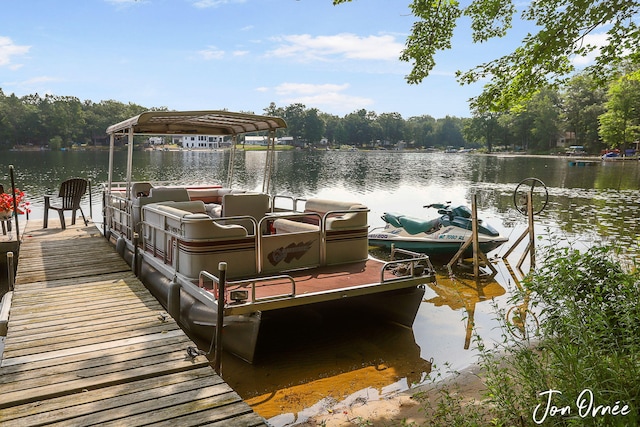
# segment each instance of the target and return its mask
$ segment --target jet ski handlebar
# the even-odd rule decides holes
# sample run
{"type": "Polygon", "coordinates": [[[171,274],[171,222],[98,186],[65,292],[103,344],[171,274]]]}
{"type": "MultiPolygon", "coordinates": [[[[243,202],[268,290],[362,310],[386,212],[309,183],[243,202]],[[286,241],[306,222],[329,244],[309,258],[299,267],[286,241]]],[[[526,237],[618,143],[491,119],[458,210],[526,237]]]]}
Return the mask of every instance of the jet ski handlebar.
{"type": "Polygon", "coordinates": [[[447,204],[437,203],[435,203],[423,206],[423,208],[434,208],[438,209],[438,213],[442,215],[450,215],[451,213],[451,209],[450,202],[447,202],[447,204]]]}
{"type": "Polygon", "coordinates": [[[469,208],[465,206],[459,206],[455,208],[451,208],[451,202],[447,201],[446,204],[436,203],[423,206],[425,208],[434,208],[438,209],[438,213],[442,215],[448,215],[451,220],[455,217],[471,218],[471,212],[469,208]]]}

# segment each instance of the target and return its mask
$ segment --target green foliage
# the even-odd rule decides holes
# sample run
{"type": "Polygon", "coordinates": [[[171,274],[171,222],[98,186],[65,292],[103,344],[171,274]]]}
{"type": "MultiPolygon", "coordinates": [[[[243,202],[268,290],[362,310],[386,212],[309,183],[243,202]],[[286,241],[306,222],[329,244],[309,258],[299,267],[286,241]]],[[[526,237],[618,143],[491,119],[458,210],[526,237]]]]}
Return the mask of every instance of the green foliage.
{"type": "MultiPolygon", "coordinates": [[[[523,342],[505,338],[505,353],[499,358],[481,346],[484,363],[489,373],[487,383],[492,401],[500,418],[506,422],[533,426],[534,410],[538,404],[546,404],[546,398],[539,393],[550,390],[559,390],[562,394],[554,394],[553,404],[558,407],[570,406],[570,414],[546,417],[545,425],[637,425],[639,416],[640,388],[638,377],[640,370],[640,275],[636,269],[630,272],[624,270],[614,248],[609,247],[594,247],[583,253],[569,248],[551,248],[546,255],[543,265],[525,280],[521,299],[529,298],[531,312],[539,314],[540,331],[530,331],[532,340],[523,342]],[[628,415],[602,415],[583,417],[577,412],[576,399],[586,390],[592,391],[596,405],[613,405],[618,401],[633,408],[628,415]]],[[[543,413],[540,409],[537,413],[539,421],[543,413]]]]}
{"type": "Polygon", "coordinates": [[[609,86],[608,99],[605,105],[607,110],[600,118],[600,134],[609,147],[620,147],[625,148],[627,144],[636,140],[640,137],[640,70],[624,75],[617,79],[609,86]]]}
{"type": "Polygon", "coordinates": [[[134,104],[124,104],[114,101],[103,101],[96,104],[89,101],[81,102],[78,98],[70,96],[57,96],[48,94],[43,98],[37,94],[29,95],[19,98],[12,94],[6,97],[0,89],[0,148],[10,148],[16,145],[52,146],[52,148],[68,147],[73,143],[89,143],[93,145],[106,142],[106,128],[110,125],[140,113],[148,109],[134,104]]]}
{"type": "Polygon", "coordinates": [[[406,78],[409,83],[420,83],[423,79],[435,66],[435,54],[439,51],[451,48],[451,42],[457,19],[463,14],[456,0],[437,0],[433,1],[415,0],[409,6],[413,15],[419,19],[414,23],[411,32],[406,41],[406,46],[400,57],[401,60],[414,63],[412,70],[406,78]]]}
{"type": "Polygon", "coordinates": [[[597,337],[603,352],[614,351],[629,354],[640,351],[640,308],[637,303],[640,299],[640,276],[637,271],[630,273],[624,271],[612,248],[604,247],[595,247],[584,253],[568,249],[551,249],[547,257],[548,262],[526,282],[527,289],[533,293],[536,302],[541,308],[542,331],[545,337],[575,340],[586,339],[588,343],[593,344],[593,338],[597,337]],[[575,329],[589,329],[590,335],[580,334],[574,337],[575,329]]]}
{"type": "Polygon", "coordinates": [[[598,117],[602,115],[605,110],[606,90],[598,86],[594,80],[588,76],[583,74],[578,74],[572,78],[564,88],[561,94],[562,100],[562,118],[566,126],[566,130],[575,134],[575,145],[583,145],[587,151],[596,153],[600,151],[601,143],[598,128],[598,117]]]}
{"type": "Polygon", "coordinates": [[[546,250],[542,267],[527,276],[511,302],[523,308],[518,318],[537,315],[540,328],[529,327],[524,340],[510,334],[513,319],[506,319],[504,310],[496,309],[504,331],[502,343],[489,346],[476,336],[476,347],[480,355],[486,389],[485,401],[470,406],[459,394],[456,383],[414,396],[422,401],[426,412],[432,416],[425,425],[444,425],[559,426],[636,426],[640,421],[640,273],[636,268],[623,268],[617,251],[611,247],[594,247],[584,252],[568,248],[553,247],[546,250]],[[578,409],[579,397],[587,404],[592,395],[593,403],[588,414],[578,409]],[[551,402],[558,412],[545,413],[550,389],[554,390],[551,402]],[[607,412],[607,408],[617,408],[618,414],[607,412]],[[568,408],[563,414],[559,408],[568,408]],[[619,413],[626,406],[626,413],[619,413]]]}
{"type": "Polygon", "coordinates": [[[451,145],[458,147],[464,146],[466,142],[462,134],[465,119],[448,116],[437,120],[429,116],[422,116],[412,117],[406,120],[398,113],[383,113],[379,115],[372,111],[361,109],[348,114],[341,118],[336,116],[320,112],[314,108],[308,108],[302,104],[294,104],[284,108],[272,104],[264,110],[266,114],[283,117],[287,123],[286,133],[300,141],[313,145],[317,143],[323,135],[327,139],[329,145],[338,146],[342,144],[368,148],[385,147],[393,148],[400,140],[408,143],[410,148],[443,147],[451,145]]]}

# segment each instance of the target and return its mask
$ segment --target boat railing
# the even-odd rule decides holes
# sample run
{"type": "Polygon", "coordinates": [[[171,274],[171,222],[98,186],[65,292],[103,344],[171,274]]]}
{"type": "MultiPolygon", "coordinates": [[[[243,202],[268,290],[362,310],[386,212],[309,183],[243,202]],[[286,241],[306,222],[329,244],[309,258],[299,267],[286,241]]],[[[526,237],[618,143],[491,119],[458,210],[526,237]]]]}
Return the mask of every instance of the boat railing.
{"type": "Polygon", "coordinates": [[[104,219],[106,226],[106,230],[116,231],[129,240],[133,240],[133,231],[131,213],[131,203],[126,196],[125,191],[112,191],[110,192],[105,192],[103,196],[104,204],[104,219]]]}
{"type": "MultiPolygon", "coordinates": [[[[296,284],[294,278],[288,275],[276,275],[272,276],[231,281],[226,281],[225,290],[225,305],[253,304],[259,302],[269,301],[284,298],[292,298],[296,296],[296,284]],[[276,286],[281,287],[288,282],[290,291],[261,297],[257,296],[257,287],[262,286],[276,286]]],[[[211,293],[217,301],[219,293],[220,279],[216,276],[207,271],[202,270],[199,276],[199,287],[211,293]],[[206,286],[205,280],[211,281],[211,289],[206,286]]]]}
{"type": "Polygon", "coordinates": [[[426,276],[431,276],[435,281],[435,269],[432,264],[428,255],[398,248],[392,247],[391,254],[391,260],[385,263],[381,269],[381,283],[413,277],[426,276]],[[386,271],[391,271],[394,275],[393,279],[386,277],[386,271]],[[409,258],[395,259],[397,254],[403,254],[409,258]]]}
{"type": "Polygon", "coordinates": [[[303,202],[307,199],[286,195],[272,195],[271,210],[273,212],[289,211],[294,212],[299,212],[298,206],[298,202],[303,202]],[[284,200],[290,203],[290,207],[283,208],[278,206],[278,200],[284,200]]]}

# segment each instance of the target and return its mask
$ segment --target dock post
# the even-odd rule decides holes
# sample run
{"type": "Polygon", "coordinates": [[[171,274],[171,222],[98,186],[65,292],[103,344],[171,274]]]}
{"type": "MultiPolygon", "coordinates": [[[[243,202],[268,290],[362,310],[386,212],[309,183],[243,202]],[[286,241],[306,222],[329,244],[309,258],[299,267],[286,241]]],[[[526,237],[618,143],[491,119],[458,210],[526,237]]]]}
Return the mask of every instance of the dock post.
{"type": "Polygon", "coordinates": [[[474,275],[476,281],[479,280],[479,250],[478,222],[477,211],[477,195],[473,193],[472,204],[472,241],[473,253],[474,275]]]}
{"type": "Polygon", "coordinates": [[[15,280],[14,257],[14,253],[12,252],[8,252],[7,254],[7,258],[8,280],[8,290],[13,292],[15,280]]]}
{"type": "Polygon", "coordinates": [[[88,182],[89,190],[89,215],[93,220],[92,207],[92,188],[91,181],[89,178],[88,182]]]}
{"type": "Polygon", "coordinates": [[[226,272],[227,266],[226,262],[220,262],[218,266],[219,272],[218,298],[216,330],[215,346],[214,369],[216,373],[220,375],[221,371],[222,331],[223,329],[224,317],[225,293],[226,279],[226,272]]]}
{"type": "Polygon", "coordinates": [[[139,276],[138,267],[138,252],[139,234],[135,232],[134,231],[132,240],[133,248],[132,261],[131,266],[132,270],[136,276],[137,277],[139,276]]]}
{"type": "Polygon", "coordinates": [[[19,247],[20,243],[20,232],[18,214],[18,208],[16,198],[16,193],[14,173],[14,166],[10,164],[9,168],[11,187],[13,203],[14,218],[16,230],[16,241],[19,247]]]}
{"type": "Polygon", "coordinates": [[[107,210],[108,208],[106,203],[107,201],[106,190],[103,190],[102,197],[102,203],[103,209],[102,207],[103,225],[103,233],[104,237],[108,240],[111,238],[107,234],[107,210]]]}

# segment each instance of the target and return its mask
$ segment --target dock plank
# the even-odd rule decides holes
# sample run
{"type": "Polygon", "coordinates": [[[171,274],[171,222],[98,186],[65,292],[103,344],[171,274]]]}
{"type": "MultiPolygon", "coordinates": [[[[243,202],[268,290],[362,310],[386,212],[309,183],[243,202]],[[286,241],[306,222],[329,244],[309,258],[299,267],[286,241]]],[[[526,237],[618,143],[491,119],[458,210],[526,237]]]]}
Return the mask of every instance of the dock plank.
{"type": "Polygon", "coordinates": [[[136,425],[153,423],[159,425],[210,425],[265,426],[266,422],[249,407],[212,369],[205,355],[191,356],[186,350],[195,345],[131,271],[129,267],[93,226],[86,227],[82,222],[61,231],[52,220],[47,231],[35,226],[26,228],[19,258],[14,295],[0,368],[0,420],[7,426],[66,425],[136,425]]]}
{"type": "Polygon", "coordinates": [[[84,416],[100,411],[107,411],[117,407],[127,405],[129,401],[139,401],[150,400],[159,395],[174,393],[220,384],[222,380],[218,377],[211,377],[209,368],[200,368],[184,372],[150,378],[133,383],[128,383],[107,387],[100,390],[87,391],[69,396],[64,396],[43,401],[18,405],[0,410],[0,417],[4,422],[19,418],[24,425],[39,425],[47,423],[65,421],[72,417],[84,416]]]}

